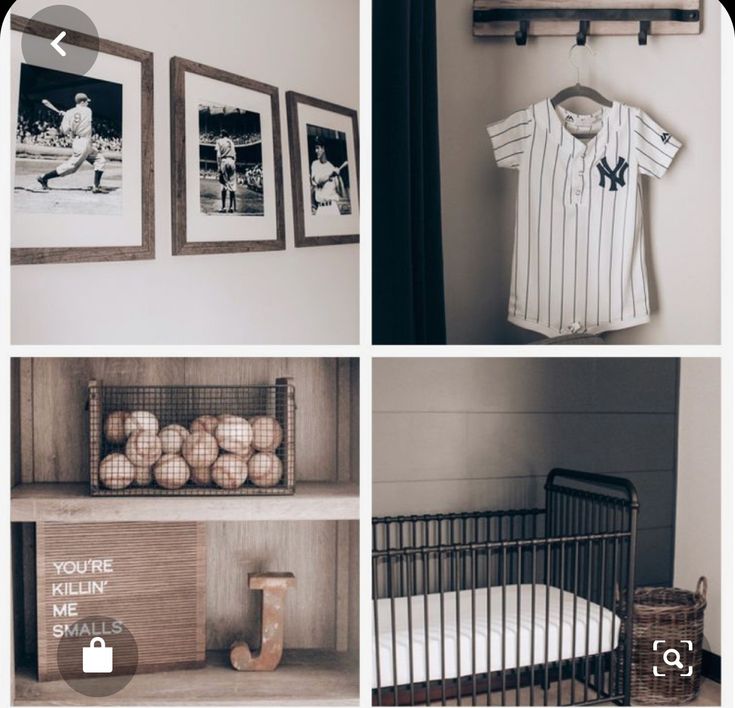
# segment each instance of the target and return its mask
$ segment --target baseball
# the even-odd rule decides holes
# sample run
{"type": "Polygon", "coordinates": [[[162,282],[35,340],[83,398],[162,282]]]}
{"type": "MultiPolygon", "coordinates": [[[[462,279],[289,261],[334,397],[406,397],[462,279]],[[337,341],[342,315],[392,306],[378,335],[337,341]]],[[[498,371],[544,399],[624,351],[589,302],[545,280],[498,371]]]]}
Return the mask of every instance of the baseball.
{"type": "Polygon", "coordinates": [[[247,420],[238,416],[228,415],[223,415],[219,417],[219,423],[215,431],[215,436],[220,447],[229,452],[236,454],[246,454],[250,447],[253,436],[252,428],[247,420]]]}
{"type": "Polygon", "coordinates": [[[104,429],[105,437],[109,443],[114,445],[123,444],[127,438],[127,434],[125,430],[125,423],[126,419],[129,414],[125,411],[116,411],[109,414],[105,420],[104,429]]]}
{"type": "Polygon", "coordinates": [[[252,456],[256,453],[256,451],[251,445],[246,451],[238,455],[246,462],[248,462],[252,456]]]}
{"type": "Polygon", "coordinates": [[[215,430],[218,424],[218,420],[216,416],[210,415],[203,415],[195,419],[191,424],[189,429],[191,433],[204,432],[214,435],[215,430]]]}
{"type": "Polygon", "coordinates": [[[134,486],[150,486],[152,482],[151,468],[147,466],[143,467],[135,467],[135,478],[133,482],[134,486]]]}
{"type": "Polygon", "coordinates": [[[211,467],[195,467],[191,469],[191,480],[198,485],[209,486],[212,482],[212,478],[211,467]]]}
{"type": "Polygon", "coordinates": [[[234,414],[224,413],[226,414],[221,414],[217,417],[218,423],[237,421],[242,419],[242,417],[234,414]]]}
{"type": "Polygon", "coordinates": [[[217,486],[227,489],[233,489],[242,486],[248,477],[248,464],[239,455],[228,453],[223,453],[212,466],[211,471],[212,479],[217,486]]]}
{"type": "Polygon", "coordinates": [[[135,411],[128,414],[124,422],[125,435],[129,436],[136,431],[146,431],[155,434],[159,431],[159,423],[156,417],[152,413],[145,411],[135,411]]]}
{"type": "Polygon", "coordinates": [[[214,463],[219,454],[219,446],[215,437],[204,431],[191,433],[183,442],[181,452],[185,459],[192,468],[199,468],[208,467],[214,463]]]}
{"type": "Polygon", "coordinates": [[[276,485],[281,481],[283,470],[281,461],[276,455],[271,452],[261,452],[254,455],[248,463],[248,477],[253,484],[259,487],[271,487],[276,485]]]}
{"type": "Polygon", "coordinates": [[[154,432],[138,430],[132,433],[129,438],[124,452],[132,464],[136,467],[150,467],[158,460],[162,453],[161,439],[154,432]]]}
{"type": "Polygon", "coordinates": [[[252,445],[256,450],[266,452],[274,452],[282,442],[283,436],[283,432],[280,423],[275,418],[268,416],[259,416],[249,420],[253,433],[252,445]]]}
{"type": "Polygon", "coordinates": [[[161,440],[163,454],[175,454],[180,453],[183,442],[189,435],[189,431],[183,426],[177,424],[173,424],[165,427],[160,431],[159,436],[161,440]]]}
{"type": "Polygon", "coordinates": [[[162,487],[168,489],[177,489],[185,485],[190,476],[190,469],[183,457],[177,454],[167,454],[162,456],[158,462],[153,466],[153,475],[157,484],[162,487]]]}
{"type": "Polygon", "coordinates": [[[131,462],[122,453],[114,453],[105,457],[100,464],[99,473],[99,480],[102,485],[110,489],[123,489],[129,486],[133,482],[136,473],[135,468],[131,462]]]}

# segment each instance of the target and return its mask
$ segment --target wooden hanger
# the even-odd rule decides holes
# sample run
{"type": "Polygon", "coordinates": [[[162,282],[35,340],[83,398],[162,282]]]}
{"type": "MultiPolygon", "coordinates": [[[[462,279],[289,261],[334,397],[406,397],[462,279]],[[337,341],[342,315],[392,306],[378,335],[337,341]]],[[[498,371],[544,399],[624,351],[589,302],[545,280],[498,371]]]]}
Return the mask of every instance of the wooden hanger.
{"type": "Polygon", "coordinates": [[[580,67],[572,59],[574,49],[578,47],[584,47],[594,55],[594,53],[588,45],[578,45],[574,44],[570,50],[569,55],[569,61],[575,68],[577,72],[577,83],[573,86],[567,87],[559,91],[551,100],[551,104],[555,108],[561,103],[571,98],[580,97],[590,99],[603,106],[610,108],[614,104],[595,89],[581,84],[580,75],[580,67]]]}

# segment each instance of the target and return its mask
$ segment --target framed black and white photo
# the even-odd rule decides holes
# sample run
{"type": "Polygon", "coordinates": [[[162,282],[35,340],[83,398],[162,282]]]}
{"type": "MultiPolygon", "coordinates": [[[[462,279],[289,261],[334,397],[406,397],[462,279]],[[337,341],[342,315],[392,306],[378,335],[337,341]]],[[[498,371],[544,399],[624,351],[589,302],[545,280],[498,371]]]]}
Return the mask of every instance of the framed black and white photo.
{"type": "Polygon", "coordinates": [[[280,250],[285,249],[282,166],[278,88],[257,81],[174,56],[171,62],[172,214],[172,249],[174,255],[280,250]]]}
{"type": "Polygon", "coordinates": [[[23,34],[53,39],[59,34],[59,27],[15,16],[11,17],[12,90],[15,147],[12,171],[13,191],[11,243],[11,263],[20,264],[151,259],[155,257],[153,135],[153,55],[145,51],[69,30],[63,42],[85,52],[97,52],[90,69],[84,75],[61,70],[50,62],[26,63],[21,46],[23,34]]]}
{"type": "Polygon", "coordinates": [[[294,92],[287,92],[287,101],[295,239],[296,247],[355,243],[359,241],[359,143],[357,114],[354,110],[294,92]]]}

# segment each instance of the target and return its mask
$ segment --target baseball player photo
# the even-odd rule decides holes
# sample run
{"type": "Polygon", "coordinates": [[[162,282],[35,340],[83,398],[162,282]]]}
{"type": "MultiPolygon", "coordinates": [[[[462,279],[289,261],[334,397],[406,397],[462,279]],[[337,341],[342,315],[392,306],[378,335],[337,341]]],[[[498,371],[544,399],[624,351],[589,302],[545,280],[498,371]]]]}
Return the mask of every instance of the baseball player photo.
{"type": "Polygon", "coordinates": [[[347,143],[345,133],[307,124],[307,141],[309,153],[312,158],[308,177],[311,191],[311,214],[317,216],[335,216],[348,215],[352,213],[349,191],[349,165],[347,159],[347,143]]]}
{"type": "Polygon", "coordinates": [[[263,188],[262,148],[260,114],[235,107],[209,103],[199,105],[200,165],[200,207],[203,214],[234,215],[264,215],[263,188]]]}
{"type": "Polygon", "coordinates": [[[234,214],[236,203],[236,152],[235,145],[233,141],[226,130],[222,129],[220,132],[220,137],[215,144],[215,149],[217,161],[218,178],[222,187],[221,192],[221,213],[229,212],[234,214]],[[229,195],[229,209],[227,209],[227,198],[229,195]]]}
{"type": "Polygon", "coordinates": [[[24,64],[21,68],[21,75],[16,134],[15,185],[15,208],[22,211],[85,214],[120,214],[122,207],[122,85],[24,64]]]}

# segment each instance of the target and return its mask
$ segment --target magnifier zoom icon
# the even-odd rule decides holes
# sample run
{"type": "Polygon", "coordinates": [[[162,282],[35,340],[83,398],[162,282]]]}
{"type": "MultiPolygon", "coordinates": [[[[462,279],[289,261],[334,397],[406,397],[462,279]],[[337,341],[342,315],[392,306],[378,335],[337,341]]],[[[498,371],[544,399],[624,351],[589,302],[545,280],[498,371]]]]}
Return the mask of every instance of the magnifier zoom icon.
{"type": "MultiPolygon", "coordinates": [[[[668,666],[674,667],[680,670],[684,669],[680,651],[675,648],[668,648],[663,652],[662,657],[664,663],[668,666]]],[[[686,673],[678,674],[683,678],[691,676],[693,672],[693,666],[688,666],[686,673]]],[[[686,640],[681,640],[680,643],[684,645],[691,651],[693,650],[693,642],[686,640]]],[[[666,643],[665,640],[657,640],[652,643],[654,651],[658,650],[659,645],[666,643]]],[[[662,677],[667,675],[659,671],[658,666],[653,666],[653,675],[662,677]]]]}
{"type": "Polygon", "coordinates": [[[668,648],[664,653],[662,657],[665,664],[681,669],[685,668],[681,660],[681,656],[678,650],[673,648],[668,648]],[[673,655],[674,659],[672,661],[668,656],[673,655]]]}

